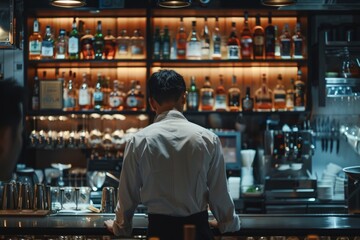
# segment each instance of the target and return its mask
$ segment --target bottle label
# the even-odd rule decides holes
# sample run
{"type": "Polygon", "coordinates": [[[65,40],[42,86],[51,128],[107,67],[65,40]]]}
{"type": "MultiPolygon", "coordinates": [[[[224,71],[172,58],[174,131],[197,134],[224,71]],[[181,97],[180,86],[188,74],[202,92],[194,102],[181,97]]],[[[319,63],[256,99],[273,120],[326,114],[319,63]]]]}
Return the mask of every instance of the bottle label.
{"type": "Polygon", "coordinates": [[[33,40],[35,41],[30,41],[29,44],[29,50],[30,54],[41,54],[42,42],[37,40],[33,40]]]}
{"type": "Polygon", "coordinates": [[[132,45],[131,48],[131,53],[134,55],[142,55],[144,51],[143,46],[142,48],[141,44],[134,44],[136,45],[132,45]]]}
{"type": "Polygon", "coordinates": [[[195,92],[188,92],[187,101],[188,108],[193,109],[198,108],[199,97],[197,93],[195,92]]]}
{"type": "Polygon", "coordinates": [[[239,59],[239,46],[235,45],[232,45],[228,46],[228,59],[239,59]]]}
{"type": "Polygon", "coordinates": [[[66,100],[64,97],[64,108],[71,108],[75,107],[75,99],[73,97],[67,96],[66,100]]]}
{"type": "Polygon", "coordinates": [[[238,94],[229,94],[229,96],[228,100],[229,104],[227,105],[231,106],[234,106],[239,107],[240,105],[240,95],[238,94]]]}
{"type": "Polygon", "coordinates": [[[294,42],[294,57],[302,57],[303,55],[303,43],[302,39],[294,39],[293,44],[294,42]]]}
{"type": "Polygon", "coordinates": [[[137,107],[138,103],[138,101],[136,97],[134,96],[128,96],[126,100],[126,105],[131,108],[137,107]]]}
{"type": "Polygon", "coordinates": [[[226,109],[227,105],[226,104],[226,95],[220,94],[218,95],[216,95],[215,100],[215,109],[226,109]]]}
{"type": "Polygon", "coordinates": [[[103,101],[103,92],[94,92],[93,97],[95,102],[99,102],[103,101]]]}
{"type": "Polygon", "coordinates": [[[118,53],[121,55],[127,55],[128,53],[128,44],[124,43],[119,43],[118,48],[118,53]]]}
{"type": "Polygon", "coordinates": [[[159,56],[160,54],[160,42],[158,41],[157,40],[154,44],[154,56],[159,56]]]}
{"type": "Polygon", "coordinates": [[[89,105],[90,103],[90,95],[88,90],[86,89],[80,89],[79,92],[79,105],[89,105]]]}
{"type": "Polygon", "coordinates": [[[60,42],[57,44],[56,51],[57,51],[56,54],[56,59],[65,59],[66,47],[64,42],[60,42]]]}
{"type": "Polygon", "coordinates": [[[73,36],[74,37],[70,37],[68,43],[68,50],[69,54],[75,54],[79,52],[78,39],[79,38],[77,38],[73,36]]]}
{"type": "Polygon", "coordinates": [[[244,99],[242,103],[242,106],[243,110],[252,110],[253,108],[253,100],[249,98],[248,99],[244,99]]]}
{"type": "Polygon", "coordinates": [[[290,57],[291,47],[291,43],[290,39],[281,39],[281,44],[280,49],[282,58],[283,57],[290,57]]]}
{"type": "Polygon", "coordinates": [[[254,39],[254,45],[264,45],[264,37],[262,36],[255,36],[254,39]]]}
{"type": "Polygon", "coordinates": [[[110,107],[114,108],[118,107],[122,104],[122,100],[121,100],[120,96],[110,96],[109,99],[109,103],[110,107]]]}
{"type": "Polygon", "coordinates": [[[221,42],[219,41],[215,41],[213,45],[213,54],[216,55],[221,55],[221,42]]]}
{"type": "Polygon", "coordinates": [[[286,94],[278,93],[274,93],[274,102],[285,102],[286,96],[286,94]]]}
{"type": "Polygon", "coordinates": [[[43,41],[42,44],[41,51],[41,55],[45,57],[52,57],[54,53],[54,47],[53,42],[49,41],[43,41]]]}
{"type": "Polygon", "coordinates": [[[201,43],[199,42],[188,42],[187,45],[187,53],[186,51],[187,57],[201,57],[201,43]]]}
{"type": "Polygon", "coordinates": [[[214,102],[213,93],[211,92],[203,92],[201,100],[203,106],[214,106],[214,102]]]}
{"type": "Polygon", "coordinates": [[[166,41],[168,42],[164,42],[163,45],[163,50],[162,48],[163,52],[163,55],[170,55],[170,42],[166,41]]]}

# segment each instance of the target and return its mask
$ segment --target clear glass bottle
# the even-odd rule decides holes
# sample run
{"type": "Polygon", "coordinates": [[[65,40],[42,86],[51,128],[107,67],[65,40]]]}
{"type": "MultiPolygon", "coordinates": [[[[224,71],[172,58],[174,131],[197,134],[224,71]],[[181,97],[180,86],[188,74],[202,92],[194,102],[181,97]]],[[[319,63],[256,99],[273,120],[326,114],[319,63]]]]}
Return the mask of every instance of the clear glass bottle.
{"type": "Polygon", "coordinates": [[[171,44],[169,30],[168,26],[165,25],[164,28],[164,34],[163,32],[161,43],[162,41],[161,47],[161,51],[162,59],[166,60],[170,59],[170,55],[171,51],[170,52],[171,46],[171,44]]]}
{"type": "Polygon", "coordinates": [[[228,59],[239,59],[240,41],[237,35],[236,30],[236,23],[234,22],[232,22],[232,30],[227,42],[227,49],[228,55],[227,53],[228,59]]]}
{"type": "Polygon", "coordinates": [[[281,58],[284,59],[290,59],[291,57],[291,37],[289,29],[289,24],[285,23],[283,28],[282,33],[279,38],[280,42],[280,50],[281,58]]]}
{"type": "Polygon", "coordinates": [[[244,26],[240,36],[240,48],[241,58],[244,59],[250,59],[252,58],[253,48],[253,42],[251,30],[250,31],[248,20],[248,13],[246,10],[244,13],[244,26]]]}
{"type": "Polygon", "coordinates": [[[94,36],[91,34],[90,29],[86,29],[85,31],[85,35],[80,39],[81,48],[82,56],[83,59],[94,59],[94,50],[93,46],[94,36]]]}
{"type": "Polygon", "coordinates": [[[210,35],[208,26],[207,17],[205,17],[204,20],[204,25],[201,37],[201,59],[205,59],[205,60],[210,58],[210,35]]]}
{"type": "Polygon", "coordinates": [[[294,110],[299,111],[304,111],[305,109],[305,84],[302,80],[302,71],[299,69],[297,73],[297,78],[294,84],[295,89],[294,94],[294,110]]]}
{"type": "Polygon", "coordinates": [[[294,110],[294,82],[295,82],[294,78],[291,78],[290,81],[290,88],[287,89],[286,94],[286,109],[289,111],[294,110]]]}
{"type": "Polygon", "coordinates": [[[286,108],[286,93],[285,88],[282,81],[282,75],[280,74],[278,74],[277,83],[273,91],[274,99],[273,98],[274,109],[277,110],[285,110],[286,108]]]}
{"type": "Polygon", "coordinates": [[[77,99],[76,94],[76,90],[74,88],[73,84],[73,80],[71,79],[70,78],[67,84],[67,92],[66,90],[67,95],[64,102],[64,110],[67,111],[71,111],[75,110],[76,106],[77,99]]]}
{"type": "Polygon", "coordinates": [[[53,35],[51,31],[51,27],[50,26],[46,26],[45,33],[42,43],[41,48],[41,58],[44,59],[52,59],[54,58],[55,48],[55,43],[53,35]]]}
{"type": "Polygon", "coordinates": [[[203,111],[209,111],[213,110],[214,106],[215,98],[214,90],[211,85],[210,78],[211,77],[207,76],[206,75],[203,87],[200,90],[200,109],[203,111]]]}
{"type": "Polygon", "coordinates": [[[265,36],[263,27],[261,25],[260,14],[257,14],[256,17],[256,25],[253,30],[253,53],[254,59],[263,59],[264,53],[264,42],[265,36]]]}
{"type": "Polygon", "coordinates": [[[68,53],[69,59],[79,59],[79,51],[80,53],[79,40],[80,40],[78,31],[77,29],[76,18],[74,17],[72,25],[72,30],[69,35],[68,42],[68,53]]]}
{"type": "Polygon", "coordinates": [[[223,75],[220,75],[219,78],[219,84],[216,89],[215,94],[215,102],[214,107],[215,111],[226,111],[227,109],[227,93],[224,86],[224,82],[223,75]]]}
{"type": "Polygon", "coordinates": [[[245,96],[246,97],[242,98],[242,111],[245,112],[249,112],[253,111],[254,105],[254,100],[251,96],[250,89],[250,87],[246,87],[246,91],[245,96]]]}
{"type": "Polygon", "coordinates": [[[58,59],[66,59],[67,57],[67,48],[68,42],[66,37],[66,33],[65,29],[60,29],[58,38],[56,42],[56,53],[55,58],[58,59]]]}
{"type": "Polygon", "coordinates": [[[93,44],[94,52],[95,54],[94,59],[100,60],[103,59],[104,45],[104,37],[102,31],[102,23],[103,22],[99,21],[97,23],[96,35],[95,33],[93,44]]]}
{"type": "Polygon", "coordinates": [[[258,111],[271,111],[273,107],[273,94],[272,90],[268,87],[267,83],[266,74],[263,74],[262,77],[262,83],[260,88],[256,90],[255,95],[255,109],[258,111]]]}
{"type": "Polygon", "coordinates": [[[153,40],[153,57],[155,60],[159,60],[161,57],[161,42],[160,27],[158,26],[155,27],[155,32],[153,40]]]}
{"type": "Polygon", "coordinates": [[[33,33],[30,35],[29,40],[29,59],[32,60],[38,60],[41,58],[42,40],[43,40],[41,35],[40,32],[40,28],[38,19],[34,19],[33,26],[33,33]]]}
{"type": "Polygon", "coordinates": [[[82,83],[79,90],[78,99],[78,104],[80,109],[83,110],[87,110],[91,109],[91,96],[88,84],[87,78],[87,74],[83,72],[83,76],[82,83]]]}
{"type": "Polygon", "coordinates": [[[144,58],[145,50],[145,41],[140,29],[136,29],[135,28],[134,33],[130,40],[130,44],[131,54],[132,58],[144,58]]]}
{"type": "Polygon", "coordinates": [[[280,58],[281,56],[281,49],[280,42],[278,34],[278,26],[276,25],[274,25],[275,37],[275,58],[280,58]]]}
{"type": "Polygon", "coordinates": [[[128,35],[127,36],[127,31],[126,29],[122,29],[120,34],[117,38],[117,57],[120,58],[128,58],[129,56],[129,51],[130,39],[128,35]]]}
{"type": "Polygon", "coordinates": [[[267,59],[271,59],[275,57],[275,28],[273,24],[272,26],[272,14],[270,11],[268,14],[268,23],[264,30],[265,34],[265,56],[267,59]]]}
{"type": "Polygon", "coordinates": [[[301,31],[301,23],[298,21],[296,24],[294,35],[292,36],[293,50],[293,58],[300,59],[304,57],[304,51],[303,53],[304,45],[304,38],[301,31]]]}
{"type": "Polygon", "coordinates": [[[94,106],[94,110],[102,110],[103,108],[104,99],[103,86],[103,78],[101,73],[98,73],[97,76],[97,82],[96,82],[94,91],[93,96],[94,106]]]}
{"type": "Polygon", "coordinates": [[[120,87],[119,82],[118,80],[114,80],[113,83],[113,89],[109,96],[109,103],[111,110],[115,110],[119,111],[123,110],[124,102],[124,97],[123,95],[120,91],[120,87]]]}
{"type": "Polygon", "coordinates": [[[199,107],[199,89],[198,89],[196,84],[196,80],[195,76],[191,76],[190,81],[190,87],[188,88],[187,99],[187,111],[198,111],[199,107]]]}
{"type": "Polygon", "coordinates": [[[131,83],[131,87],[126,96],[126,108],[129,110],[137,111],[143,109],[144,105],[144,95],[142,94],[140,82],[135,80],[132,80],[131,83]]]}
{"type": "Polygon", "coordinates": [[[241,91],[237,83],[237,79],[235,75],[233,75],[232,78],[232,84],[230,88],[228,90],[228,106],[230,111],[239,111],[240,105],[240,101],[241,91]]]}
{"type": "Polygon", "coordinates": [[[186,53],[186,58],[192,60],[200,60],[201,58],[201,43],[196,30],[196,21],[192,21],[192,29],[189,35],[187,40],[186,53]]]}
{"type": "Polygon", "coordinates": [[[217,16],[215,19],[215,26],[212,35],[212,42],[211,47],[212,45],[212,52],[211,50],[213,60],[220,60],[221,58],[222,37],[220,32],[219,21],[217,16]]]}
{"type": "Polygon", "coordinates": [[[180,19],[180,23],[178,31],[176,35],[176,43],[177,55],[177,59],[185,59],[186,57],[186,50],[187,40],[187,36],[184,25],[183,18],[182,16],[180,19]]]}
{"type": "Polygon", "coordinates": [[[111,29],[109,29],[107,30],[107,34],[104,38],[104,58],[108,60],[111,60],[115,58],[116,48],[116,39],[112,34],[111,29]]]}

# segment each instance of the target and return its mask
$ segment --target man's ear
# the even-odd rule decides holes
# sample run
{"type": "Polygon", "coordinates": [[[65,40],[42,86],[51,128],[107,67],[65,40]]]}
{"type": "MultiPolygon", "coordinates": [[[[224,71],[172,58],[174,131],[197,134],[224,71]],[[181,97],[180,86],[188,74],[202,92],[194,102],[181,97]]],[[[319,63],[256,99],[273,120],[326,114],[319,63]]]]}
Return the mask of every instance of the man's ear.
{"type": "Polygon", "coordinates": [[[156,111],[156,109],[157,109],[155,100],[151,97],[149,97],[148,100],[152,111],[156,111]]]}

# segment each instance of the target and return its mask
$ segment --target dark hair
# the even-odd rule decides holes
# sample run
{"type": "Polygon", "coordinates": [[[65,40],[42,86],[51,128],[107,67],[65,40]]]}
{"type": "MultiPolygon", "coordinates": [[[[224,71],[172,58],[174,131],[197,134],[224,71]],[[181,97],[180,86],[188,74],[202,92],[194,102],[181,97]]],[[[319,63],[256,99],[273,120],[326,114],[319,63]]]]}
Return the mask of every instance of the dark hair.
{"type": "Polygon", "coordinates": [[[147,84],[149,92],[149,96],[156,100],[160,105],[165,102],[170,101],[176,102],[180,97],[186,90],[186,85],[184,79],[180,74],[173,70],[160,70],[157,72],[153,73],[149,79],[147,84]]]}
{"type": "Polygon", "coordinates": [[[7,79],[3,80],[0,80],[0,128],[2,127],[11,126],[14,131],[14,133],[19,124],[22,119],[22,110],[20,104],[24,102],[24,89],[13,79],[7,79]]]}

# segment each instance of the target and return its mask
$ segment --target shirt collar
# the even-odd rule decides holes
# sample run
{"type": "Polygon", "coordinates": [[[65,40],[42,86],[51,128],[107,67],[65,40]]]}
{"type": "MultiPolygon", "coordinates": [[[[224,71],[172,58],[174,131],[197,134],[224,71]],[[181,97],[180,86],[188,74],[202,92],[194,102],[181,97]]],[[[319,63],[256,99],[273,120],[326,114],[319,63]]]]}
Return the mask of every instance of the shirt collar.
{"type": "Polygon", "coordinates": [[[186,120],[185,116],[179,111],[177,110],[168,110],[170,111],[166,111],[156,116],[154,122],[159,122],[163,120],[173,118],[178,119],[182,119],[186,120]]]}

